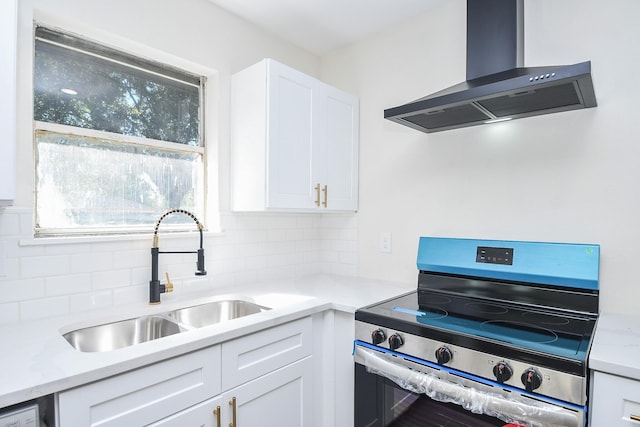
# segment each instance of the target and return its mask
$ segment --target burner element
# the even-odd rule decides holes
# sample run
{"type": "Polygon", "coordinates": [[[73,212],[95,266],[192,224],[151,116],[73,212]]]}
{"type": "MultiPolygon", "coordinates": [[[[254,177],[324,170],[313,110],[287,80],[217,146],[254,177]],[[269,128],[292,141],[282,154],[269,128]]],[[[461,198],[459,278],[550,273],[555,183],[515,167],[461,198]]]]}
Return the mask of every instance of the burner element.
{"type": "Polygon", "coordinates": [[[522,315],[527,322],[540,324],[542,325],[557,326],[566,325],[570,323],[570,319],[549,314],[540,313],[534,312],[523,312],[522,315]]]}
{"type": "Polygon", "coordinates": [[[508,312],[508,309],[505,307],[487,303],[477,302],[466,303],[466,307],[467,307],[471,313],[478,313],[495,315],[500,314],[504,314],[508,312]]]}
{"type": "Polygon", "coordinates": [[[421,303],[425,303],[429,305],[433,304],[434,305],[440,305],[447,304],[451,302],[451,298],[448,297],[443,295],[437,295],[431,294],[427,296],[424,296],[426,297],[420,299],[421,303]]]}
{"type": "Polygon", "coordinates": [[[420,305],[419,310],[423,319],[433,320],[443,318],[449,315],[446,310],[436,307],[430,306],[424,306],[420,305]]]}
{"type": "Polygon", "coordinates": [[[490,320],[481,323],[482,329],[488,333],[490,338],[496,338],[510,342],[523,342],[543,344],[552,343],[558,339],[558,335],[552,330],[521,322],[517,322],[496,320],[490,320]]]}

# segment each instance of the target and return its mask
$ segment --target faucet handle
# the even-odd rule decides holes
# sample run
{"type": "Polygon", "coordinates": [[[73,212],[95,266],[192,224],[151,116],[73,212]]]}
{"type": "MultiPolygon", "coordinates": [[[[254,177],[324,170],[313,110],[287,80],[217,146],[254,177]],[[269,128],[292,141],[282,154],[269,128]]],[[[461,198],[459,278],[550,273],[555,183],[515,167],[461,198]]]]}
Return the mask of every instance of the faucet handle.
{"type": "Polygon", "coordinates": [[[174,285],[173,284],[170,280],[169,273],[167,272],[165,272],[166,277],[165,292],[173,292],[174,285]]]}

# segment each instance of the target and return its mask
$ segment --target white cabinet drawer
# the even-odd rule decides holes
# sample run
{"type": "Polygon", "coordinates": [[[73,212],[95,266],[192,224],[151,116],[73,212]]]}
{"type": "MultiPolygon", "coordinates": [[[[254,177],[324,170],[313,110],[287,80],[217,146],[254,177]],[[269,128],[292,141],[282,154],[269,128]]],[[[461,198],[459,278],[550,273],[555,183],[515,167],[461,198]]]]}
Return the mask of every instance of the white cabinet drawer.
{"type": "Polygon", "coordinates": [[[222,389],[227,390],[312,354],[312,318],[308,317],[227,342],[222,344],[222,389]]]}
{"type": "Polygon", "coordinates": [[[146,425],[168,416],[220,393],[220,346],[214,346],[181,356],[60,393],[58,400],[61,427],[85,427],[90,426],[111,427],[146,425]]]}
{"type": "Polygon", "coordinates": [[[639,381],[599,372],[595,372],[593,378],[591,404],[591,419],[590,426],[597,427],[603,426],[640,427],[640,381],[639,381]]]}

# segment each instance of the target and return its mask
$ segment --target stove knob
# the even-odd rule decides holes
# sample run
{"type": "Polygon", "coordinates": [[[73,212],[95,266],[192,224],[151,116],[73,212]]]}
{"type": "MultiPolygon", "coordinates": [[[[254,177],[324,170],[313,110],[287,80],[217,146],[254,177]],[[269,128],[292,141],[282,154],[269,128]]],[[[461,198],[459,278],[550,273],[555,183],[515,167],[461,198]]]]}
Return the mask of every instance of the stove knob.
{"type": "Polygon", "coordinates": [[[402,346],[404,342],[401,336],[397,334],[394,334],[390,336],[388,340],[389,346],[391,350],[395,350],[402,346]]]}
{"type": "Polygon", "coordinates": [[[532,391],[540,387],[542,383],[542,377],[534,368],[529,368],[521,375],[521,380],[527,391],[531,392],[532,391]]]}
{"type": "Polygon", "coordinates": [[[379,329],[377,329],[372,332],[371,337],[373,345],[377,345],[385,341],[386,337],[386,335],[383,330],[379,329]]]}
{"type": "Polygon", "coordinates": [[[512,377],[513,373],[512,367],[505,362],[502,361],[493,366],[493,373],[499,383],[503,383],[507,381],[512,377]]]}
{"type": "Polygon", "coordinates": [[[446,364],[451,361],[453,357],[452,353],[446,346],[442,346],[436,350],[435,356],[436,356],[437,363],[442,365],[446,364]]]}

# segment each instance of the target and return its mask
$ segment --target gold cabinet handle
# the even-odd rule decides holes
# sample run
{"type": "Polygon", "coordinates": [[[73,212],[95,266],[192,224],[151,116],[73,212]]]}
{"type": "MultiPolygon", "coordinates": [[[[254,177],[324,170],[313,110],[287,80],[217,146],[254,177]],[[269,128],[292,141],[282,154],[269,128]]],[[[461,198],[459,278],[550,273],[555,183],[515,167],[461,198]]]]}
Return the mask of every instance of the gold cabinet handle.
{"type": "Polygon", "coordinates": [[[630,419],[634,421],[639,421],[640,423],[640,415],[636,415],[632,414],[630,415],[630,419]]]}
{"type": "Polygon", "coordinates": [[[325,185],[322,190],[324,194],[324,199],[323,203],[322,203],[325,208],[327,208],[328,192],[328,187],[329,186],[325,185]]]}
{"type": "Polygon", "coordinates": [[[221,427],[221,411],[220,406],[217,406],[216,409],[213,410],[213,413],[216,417],[216,425],[217,427],[221,427]]]}
{"type": "Polygon", "coordinates": [[[229,425],[229,427],[236,427],[236,397],[232,397],[232,398],[229,402],[230,407],[231,405],[232,413],[232,421],[229,425]]]}
{"type": "Polygon", "coordinates": [[[315,205],[319,207],[321,202],[320,201],[320,184],[318,183],[314,188],[316,192],[316,198],[315,205]]]}

